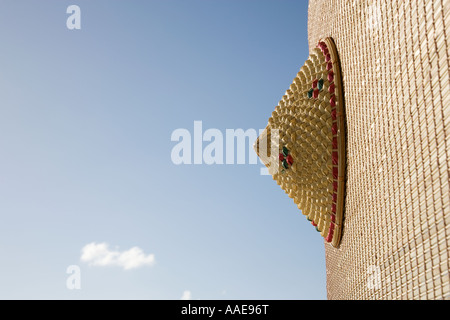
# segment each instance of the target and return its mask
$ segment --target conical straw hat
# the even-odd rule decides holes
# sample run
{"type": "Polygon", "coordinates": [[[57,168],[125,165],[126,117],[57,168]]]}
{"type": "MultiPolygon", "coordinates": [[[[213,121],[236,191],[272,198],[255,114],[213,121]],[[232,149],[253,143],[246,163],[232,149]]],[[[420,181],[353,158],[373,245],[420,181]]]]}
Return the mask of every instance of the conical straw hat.
{"type": "Polygon", "coordinates": [[[337,247],[340,240],[343,217],[345,182],[345,131],[344,104],[338,55],[332,38],[325,38],[319,42],[304,65],[269,119],[266,129],[256,143],[256,151],[278,184],[294,201],[302,212],[327,242],[337,247]],[[276,151],[269,156],[268,149],[276,151]],[[267,148],[261,148],[266,143],[267,148]],[[277,130],[276,140],[274,134],[277,130]]]}

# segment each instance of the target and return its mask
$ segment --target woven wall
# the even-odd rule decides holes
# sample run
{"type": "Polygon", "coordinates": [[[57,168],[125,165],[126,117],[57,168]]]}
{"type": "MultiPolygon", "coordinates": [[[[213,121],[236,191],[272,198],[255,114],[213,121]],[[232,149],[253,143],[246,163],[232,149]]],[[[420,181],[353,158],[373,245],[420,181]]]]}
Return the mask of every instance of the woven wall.
{"type": "Polygon", "coordinates": [[[310,0],[308,30],[310,48],[315,47],[320,39],[329,36],[333,37],[340,55],[344,89],[347,124],[347,184],[342,242],[338,249],[326,244],[327,291],[329,299],[450,299],[449,267],[450,263],[450,192],[449,188],[450,160],[450,100],[448,28],[450,24],[450,0],[380,0],[374,1],[310,0]]]}

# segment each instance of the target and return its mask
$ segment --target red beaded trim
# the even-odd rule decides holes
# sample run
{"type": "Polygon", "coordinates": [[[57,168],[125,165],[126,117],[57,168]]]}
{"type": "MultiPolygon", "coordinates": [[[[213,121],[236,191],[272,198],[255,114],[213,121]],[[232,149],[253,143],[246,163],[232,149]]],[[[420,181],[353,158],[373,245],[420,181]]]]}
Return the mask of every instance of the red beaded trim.
{"type": "Polygon", "coordinates": [[[335,94],[336,88],[334,81],[333,62],[331,60],[331,56],[328,48],[325,42],[320,42],[318,45],[326,59],[327,65],[327,69],[328,73],[327,78],[328,82],[330,83],[328,89],[330,96],[331,114],[333,122],[331,129],[333,137],[332,144],[332,158],[333,166],[332,170],[333,178],[333,190],[331,210],[331,221],[328,234],[325,240],[329,243],[332,242],[333,237],[335,228],[336,215],[337,207],[337,203],[338,195],[337,197],[338,183],[339,171],[338,134],[338,129],[337,118],[339,115],[336,109],[336,98],[335,94]]]}

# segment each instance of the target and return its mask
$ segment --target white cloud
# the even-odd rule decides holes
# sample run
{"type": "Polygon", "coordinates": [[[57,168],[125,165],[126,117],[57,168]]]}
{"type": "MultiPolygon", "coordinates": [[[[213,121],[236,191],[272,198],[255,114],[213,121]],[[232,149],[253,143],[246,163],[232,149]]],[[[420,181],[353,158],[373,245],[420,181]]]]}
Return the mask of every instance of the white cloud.
{"type": "Polygon", "coordinates": [[[145,266],[150,266],[154,264],[155,260],[153,253],[147,255],[138,247],[133,247],[130,249],[122,252],[118,251],[110,250],[108,243],[98,243],[93,242],[86,245],[82,248],[81,260],[94,266],[118,266],[128,270],[145,266]]]}
{"type": "Polygon", "coordinates": [[[181,300],[190,300],[192,299],[191,294],[192,293],[188,290],[185,290],[183,293],[182,298],[181,296],[181,300]]]}

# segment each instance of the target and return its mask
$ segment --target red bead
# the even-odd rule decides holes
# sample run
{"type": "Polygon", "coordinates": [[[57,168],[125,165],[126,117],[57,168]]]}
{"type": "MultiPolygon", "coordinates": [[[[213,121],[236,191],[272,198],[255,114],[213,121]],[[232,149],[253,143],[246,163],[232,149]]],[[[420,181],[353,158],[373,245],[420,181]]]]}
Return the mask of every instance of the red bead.
{"type": "Polygon", "coordinates": [[[337,191],[338,189],[338,182],[336,181],[332,183],[334,184],[333,185],[334,191],[337,191]]]}
{"type": "Polygon", "coordinates": [[[336,211],[336,204],[332,204],[332,213],[334,213],[335,215],[336,211]]]}
{"type": "Polygon", "coordinates": [[[335,225],[336,224],[332,223],[331,222],[329,232],[334,232],[335,226],[335,225]]]}
{"type": "Polygon", "coordinates": [[[317,78],[316,80],[314,80],[312,84],[312,88],[315,88],[313,89],[317,88],[318,82],[317,78]]]}
{"type": "Polygon", "coordinates": [[[311,223],[315,228],[317,225],[313,220],[311,223]]]}
{"type": "Polygon", "coordinates": [[[317,89],[315,89],[313,93],[313,98],[316,99],[318,98],[319,94],[319,90],[317,89]]]}
{"type": "Polygon", "coordinates": [[[331,130],[333,134],[333,135],[337,135],[338,130],[337,125],[337,123],[334,123],[332,126],[331,130]]]}
{"type": "Polygon", "coordinates": [[[291,155],[288,155],[286,159],[288,164],[291,166],[293,165],[294,161],[291,155]]]}
{"type": "Polygon", "coordinates": [[[332,71],[331,70],[328,74],[328,80],[330,83],[334,81],[334,72],[332,71]]]}
{"type": "Polygon", "coordinates": [[[336,109],[333,109],[333,111],[331,113],[332,120],[335,121],[337,120],[337,113],[336,109]]]}
{"type": "Polygon", "coordinates": [[[327,67],[327,71],[329,71],[333,69],[333,65],[332,62],[328,62],[327,67]]]}
{"type": "Polygon", "coordinates": [[[333,193],[333,202],[337,202],[337,193],[333,193]]]}
{"type": "Polygon", "coordinates": [[[281,161],[285,160],[284,156],[281,152],[279,155],[279,160],[281,161]]]}
{"type": "Polygon", "coordinates": [[[336,217],[333,213],[331,216],[330,214],[331,219],[331,222],[335,223],[336,217]]]}
{"type": "Polygon", "coordinates": [[[338,179],[338,167],[333,167],[333,177],[334,179],[338,179]]]}
{"type": "Polygon", "coordinates": [[[322,51],[325,56],[327,56],[329,53],[328,49],[329,48],[326,47],[322,48],[322,51]]]}
{"type": "Polygon", "coordinates": [[[330,54],[326,54],[326,58],[325,56],[326,62],[330,62],[331,58],[330,54]]]}
{"type": "Polygon", "coordinates": [[[329,91],[331,94],[335,93],[335,84],[333,83],[331,83],[329,87],[329,91]]]}
{"type": "Polygon", "coordinates": [[[332,95],[330,99],[330,103],[331,107],[335,107],[336,105],[336,100],[335,95],[332,95]]]}
{"type": "Polygon", "coordinates": [[[328,234],[326,238],[326,240],[328,243],[332,242],[333,237],[334,233],[334,224],[332,224],[334,223],[330,224],[330,226],[328,234]]]}
{"type": "Polygon", "coordinates": [[[334,165],[337,165],[338,163],[338,153],[337,151],[333,151],[332,154],[332,161],[334,165]]]}
{"type": "Polygon", "coordinates": [[[327,46],[325,42],[319,42],[319,47],[322,48],[327,48],[327,46]]]}
{"type": "Polygon", "coordinates": [[[338,147],[338,142],[337,137],[333,137],[332,144],[333,149],[337,149],[338,147]]]}

